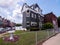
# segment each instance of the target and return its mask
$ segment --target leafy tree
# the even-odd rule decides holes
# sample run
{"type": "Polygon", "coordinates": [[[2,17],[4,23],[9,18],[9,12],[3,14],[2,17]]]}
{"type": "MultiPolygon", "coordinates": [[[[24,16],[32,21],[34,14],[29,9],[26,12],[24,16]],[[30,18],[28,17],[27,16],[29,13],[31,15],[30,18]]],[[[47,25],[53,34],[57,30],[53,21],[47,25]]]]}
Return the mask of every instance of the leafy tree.
{"type": "Polygon", "coordinates": [[[16,26],[22,26],[22,24],[16,24],[16,26]]]}
{"type": "Polygon", "coordinates": [[[56,19],[58,19],[58,27],[60,27],[60,16],[56,19]]]}
{"type": "Polygon", "coordinates": [[[53,28],[53,24],[51,23],[46,23],[43,25],[43,29],[52,29],[53,28]]]}

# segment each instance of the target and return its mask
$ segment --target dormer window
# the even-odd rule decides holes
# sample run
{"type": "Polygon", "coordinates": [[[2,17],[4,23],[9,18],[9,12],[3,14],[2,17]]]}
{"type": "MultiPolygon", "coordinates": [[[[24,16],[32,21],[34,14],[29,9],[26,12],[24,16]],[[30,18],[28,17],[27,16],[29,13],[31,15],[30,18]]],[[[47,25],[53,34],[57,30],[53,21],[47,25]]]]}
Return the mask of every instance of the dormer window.
{"type": "Polygon", "coordinates": [[[34,8],[32,7],[31,7],[32,9],[34,8]]]}
{"type": "Polygon", "coordinates": [[[38,12],[39,10],[38,6],[37,8],[34,9],[38,12]]]}

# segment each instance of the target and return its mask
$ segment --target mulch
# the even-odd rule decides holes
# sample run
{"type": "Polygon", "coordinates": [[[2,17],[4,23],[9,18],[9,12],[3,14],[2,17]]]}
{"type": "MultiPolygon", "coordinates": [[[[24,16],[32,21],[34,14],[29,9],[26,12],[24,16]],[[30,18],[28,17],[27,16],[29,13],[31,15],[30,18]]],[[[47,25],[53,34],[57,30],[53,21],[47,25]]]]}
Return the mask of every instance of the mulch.
{"type": "Polygon", "coordinates": [[[10,40],[9,37],[3,37],[3,40],[6,42],[15,42],[19,40],[19,36],[18,35],[14,35],[13,39],[14,37],[14,40],[10,40]]]}

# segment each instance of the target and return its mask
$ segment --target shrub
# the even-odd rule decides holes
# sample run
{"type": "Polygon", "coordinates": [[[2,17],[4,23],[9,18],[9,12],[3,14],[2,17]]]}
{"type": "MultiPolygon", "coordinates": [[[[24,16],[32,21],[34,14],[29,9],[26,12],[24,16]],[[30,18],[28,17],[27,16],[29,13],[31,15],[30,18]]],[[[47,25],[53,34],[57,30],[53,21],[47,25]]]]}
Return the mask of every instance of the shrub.
{"type": "Polygon", "coordinates": [[[38,31],[40,29],[38,28],[30,28],[30,31],[38,31]]]}
{"type": "Polygon", "coordinates": [[[52,29],[53,28],[53,24],[51,23],[45,23],[42,27],[43,30],[48,29],[52,29]]]}

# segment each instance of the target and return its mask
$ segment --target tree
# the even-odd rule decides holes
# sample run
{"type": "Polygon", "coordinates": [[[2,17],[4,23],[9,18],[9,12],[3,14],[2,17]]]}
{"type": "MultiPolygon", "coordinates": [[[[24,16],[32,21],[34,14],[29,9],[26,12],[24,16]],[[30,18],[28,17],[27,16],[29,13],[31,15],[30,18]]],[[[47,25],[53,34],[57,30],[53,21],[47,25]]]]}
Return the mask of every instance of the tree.
{"type": "Polygon", "coordinates": [[[58,27],[60,27],[60,16],[57,18],[58,22],[58,27]]]}
{"type": "Polygon", "coordinates": [[[16,24],[16,26],[22,26],[22,24],[16,24]]]}
{"type": "Polygon", "coordinates": [[[52,29],[53,28],[53,24],[51,23],[46,23],[43,25],[43,29],[52,29]]]}

